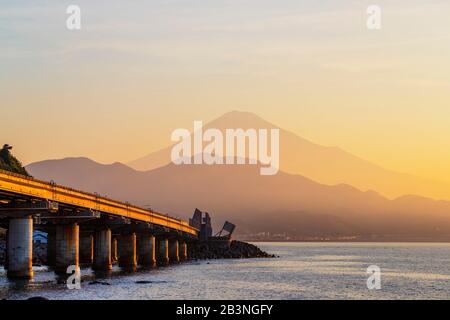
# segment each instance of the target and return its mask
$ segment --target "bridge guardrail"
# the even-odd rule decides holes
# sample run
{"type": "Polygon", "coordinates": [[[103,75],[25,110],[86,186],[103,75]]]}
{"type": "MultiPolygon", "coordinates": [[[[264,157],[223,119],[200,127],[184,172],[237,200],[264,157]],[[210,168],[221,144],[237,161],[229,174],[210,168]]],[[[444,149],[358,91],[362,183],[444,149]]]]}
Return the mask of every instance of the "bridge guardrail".
{"type": "MultiPolygon", "coordinates": [[[[64,203],[71,205],[84,207],[115,215],[128,216],[133,219],[140,220],[164,226],[196,235],[198,234],[198,230],[192,227],[184,220],[174,218],[164,214],[151,210],[149,210],[132,205],[126,202],[115,200],[94,193],[86,192],[31,177],[25,176],[0,169],[0,176],[8,176],[10,181],[5,185],[0,185],[0,189],[24,195],[32,196],[64,203]]],[[[0,180],[8,180],[4,178],[0,180]]]]}

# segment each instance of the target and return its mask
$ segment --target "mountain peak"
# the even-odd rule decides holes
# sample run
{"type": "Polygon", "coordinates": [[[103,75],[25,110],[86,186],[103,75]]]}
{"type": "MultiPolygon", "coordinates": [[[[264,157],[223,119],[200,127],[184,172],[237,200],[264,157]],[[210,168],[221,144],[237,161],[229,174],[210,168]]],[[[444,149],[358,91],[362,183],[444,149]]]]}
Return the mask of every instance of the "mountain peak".
{"type": "Polygon", "coordinates": [[[225,113],[220,117],[218,118],[229,117],[243,117],[241,116],[249,117],[260,118],[258,115],[252,112],[237,110],[232,110],[230,111],[225,113]]]}
{"type": "MultiPolygon", "coordinates": [[[[389,170],[363,159],[340,148],[320,145],[279,127],[250,112],[234,110],[225,113],[218,118],[204,124],[203,129],[215,128],[223,132],[227,129],[280,129],[279,133],[280,151],[279,155],[280,163],[280,170],[292,174],[299,174],[320,183],[329,185],[344,184],[350,185],[360,190],[375,190],[381,195],[391,198],[395,198],[404,194],[419,194],[423,196],[444,199],[449,199],[449,183],[441,183],[411,176],[389,170]]],[[[136,170],[145,171],[164,166],[171,162],[171,155],[172,145],[147,155],[126,164],[136,170]]],[[[191,125],[187,124],[188,129],[191,125]]]]}
{"type": "Polygon", "coordinates": [[[277,128],[277,126],[273,125],[256,114],[251,112],[234,110],[224,114],[218,118],[208,123],[205,127],[211,127],[219,129],[234,128],[239,128],[246,129],[253,128],[257,129],[262,128],[277,128]]]}

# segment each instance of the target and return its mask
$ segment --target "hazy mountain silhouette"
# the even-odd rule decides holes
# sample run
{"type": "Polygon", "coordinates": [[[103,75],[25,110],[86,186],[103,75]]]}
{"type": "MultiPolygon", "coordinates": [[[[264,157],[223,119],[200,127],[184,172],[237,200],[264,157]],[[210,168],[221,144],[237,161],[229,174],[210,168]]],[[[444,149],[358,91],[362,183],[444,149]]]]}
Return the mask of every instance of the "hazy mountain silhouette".
{"type": "MultiPolygon", "coordinates": [[[[280,131],[280,169],[285,172],[302,175],[320,183],[332,185],[343,183],[351,185],[363,190],[375,190],[385,196],[393,198],[408,194],[415,194],[440,199],[450,199],[450,184],[428,180],[409,175],[387,170],[377,165],[353,155],[337,147],[325,147],[311,142],[279,127],[280,131]]],[[[279,128],[252,113],[234,111],[225,114],[217,119],[205,124],[204,128],[216,128],[222,131],[228,128],[256,129],[263,128],[279,128]]],[[[144,171],[154,169],[170,163],[171,145],[127,164],[134,169],[144,171]]],[[[192,124],[187,124],[186,128],[192,128],[192,124]]]]}
{"type": "Polygon", "coordinates": [[[366,239],[373,237],[377,239],[431,239],[435,240],[450,239],[450,202],[432,200],[414,196],[405,196],[391,201],[373,191],[364,192],[345,184],[331,186],[320,184],[302,176],[281,172],[273,176],[261,176],[257,165],[185,165],[177,166],[172,164],[146,172],[137,171],[120,163],[108,165],[100,164],[86,158],[68,158],[60,160],[51,160],[34,163],[26,167],[30,173],[37,178],[56,181],[57,183],[97,193],[155,209],[185,218],[191,215],[193,209],[197,207],[211,212],[216,225],[228,218],[237,223],[240,233],[272,232],[280,232],[299,237],[322,236],[359,236],[366,239]]]}

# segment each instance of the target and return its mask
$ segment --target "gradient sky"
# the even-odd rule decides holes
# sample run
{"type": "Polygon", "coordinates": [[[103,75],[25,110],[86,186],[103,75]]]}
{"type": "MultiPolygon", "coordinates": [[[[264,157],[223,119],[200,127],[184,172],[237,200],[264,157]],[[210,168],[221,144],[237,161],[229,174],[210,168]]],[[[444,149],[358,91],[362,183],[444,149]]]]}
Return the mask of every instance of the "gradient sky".
{"type": "Polygon", "coordinates": [[[352,153],[390,169],[450,182],[450,2],[428,0],[365,1],[237,0],[68,1],[0,1],[0,101],[1,115],[0,136],[3,142],[14,145],[16,154],[26,163],[44,159],[85,155],[100,162],[130,161],[168,144],[171,131],[180,127],[191,127],[193,120],[209,121],[230,110],[250,111],[319,144],[340,147],[352,153]],[[369,31],[366,27],[366,7],[371,4],[379,4],[383,11],[382,31],[369,31]],[[77,3],[82,9],[82,31],[66,30],[66,6],[77,3]]]}

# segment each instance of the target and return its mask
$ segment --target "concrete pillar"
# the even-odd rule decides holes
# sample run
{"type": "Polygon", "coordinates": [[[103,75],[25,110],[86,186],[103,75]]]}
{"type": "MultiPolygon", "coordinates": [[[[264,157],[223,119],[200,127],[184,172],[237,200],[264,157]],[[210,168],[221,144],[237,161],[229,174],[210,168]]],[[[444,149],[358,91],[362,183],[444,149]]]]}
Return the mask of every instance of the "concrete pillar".
{"type": "Polygon", "coordinates": [[[79,259],[81,264],[92,264],[94,255],[94,239],[93,235],[89,232],[81,232],[79,238],[79,259]]]}
{"type": "Polygon", "coordinates": [[[56,253],[55,268],[55,272],[60,273],[66,273],[68,267],[72,265],[79,267],[79,228],[78,224],[74,223],[73,224],[61,225],[56,226],[56,253]]]}
{"type": "Polygon", "coordinates": [[[111,249],[111,260],[114,262],[118,260],[118,240],[115,236],[112,240],[111,249]]]}
{"type": "Polygon", "coordinates": [[[185,241],[180,241],[179,244],[179,254],[180,260],[184,261],[187,260],[187,245],[185,241]]]}
{"type": "Polygon", "coordinates": [[[111,238],[111,230],[109,229],[102,230],[96,231],[95,236],[95,245],[94,264],[93,268],[96,270],[112,270],[111,251],[111,247],[112,243],[111,238]]]}
{"type": "Polygon", "coordinates": [[[180,259],[179,258],[179,243],[177,239],[171,239],[169,242],[169,259],[171,263],[178,263],[180,259]]]}
{"type": "Polygon", "coordinates": [[[136,251],[136,237],[135,232],[131,234],[121,236],[118,244],[119,246],[119,266],[126,269],[135,271],[137,266],[136,251]]]}
{"type": "Polygon", "coordinates": [[[55,230],[49,230],[47,236],[47,265],[53,267],[55,266],[56,252],[56,234],[55,230]]]}
{"type": "Polygon", "coordinates": [[[140,264],[147,267],[152,267],[156,265],[155,248],[155,237],[151,235],[145,234],[141,235],[139,235],[138,242],[138,248],[139,264],[140,264]]]}
{"type": "Polygon", "coordinates": [[[30,279],[33,277],[32,264],[33,221],[32,216],[20,218],[12,218],[9,220],[9,224],[7,244],[8,265],[7,270],[7,276],[11,278],[25,278],[30,279]]]}
{"type": "Polygon", "coordinates": [[[157,263],[159,265],[168,265],[169,263],[169,258],[168,243],[168,239],[167,239],[162,238],[158,239],[158,244],[157,263]]]}

